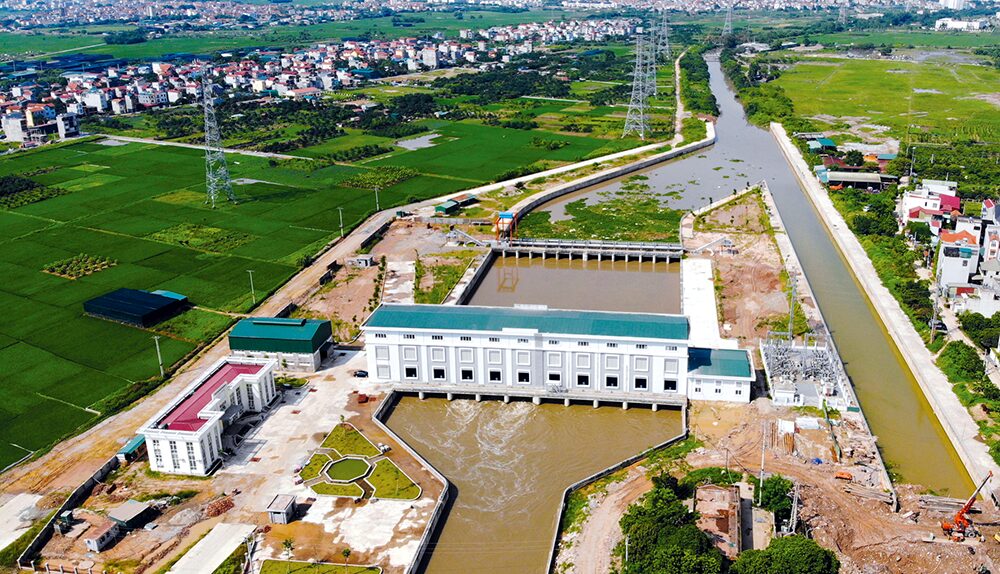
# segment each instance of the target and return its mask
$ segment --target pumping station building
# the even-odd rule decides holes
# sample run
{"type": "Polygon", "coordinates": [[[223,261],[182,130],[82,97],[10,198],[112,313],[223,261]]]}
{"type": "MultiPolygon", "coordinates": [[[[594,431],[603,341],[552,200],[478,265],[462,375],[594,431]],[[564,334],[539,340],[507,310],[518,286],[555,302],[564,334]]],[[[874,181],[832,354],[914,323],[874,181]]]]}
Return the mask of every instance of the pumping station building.
{"type": "Polygon", "coordinates": [[[254,317],[240,320],[229,334],[229,345],[233,356],[260,359],[272,359],[277,361],[279,370],[316,372],[327,356],[332,345],[332,327],[330,321],[311,319],[254,317]]]}
{"type": "Polygon", "coordinates": [[[222,460],[224,450],[235,450],[241,441],[241,430],[247,428],[248,424],[239,420],[246,416],[264,412],[277,396],[274,375],[277,364],[275,360],[265,360],[231,357],[218,361],[137,431],[145,437],[151,470],[168,473],[201,476],[209,475],[222,460]]]}
{"type": "Polygon", "coordinates": [[[555,310],[542,306],[512,307],[382,304],[363,326],[369,373],[376,381],[394,384],[401,390],[433,391],[575,399],[683,404],[688,399],[749,403],[756,373],[748,350],[694,346],[687,316],[597,311],[555,310]]]}

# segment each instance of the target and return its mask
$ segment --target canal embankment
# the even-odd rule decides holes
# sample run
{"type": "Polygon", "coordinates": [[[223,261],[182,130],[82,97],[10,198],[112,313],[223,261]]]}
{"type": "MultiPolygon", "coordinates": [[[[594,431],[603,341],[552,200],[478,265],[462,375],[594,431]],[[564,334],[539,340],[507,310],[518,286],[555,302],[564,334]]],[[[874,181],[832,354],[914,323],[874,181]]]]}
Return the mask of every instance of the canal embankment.
{"type": "Polygon", "coordinates": [[[836,208],[821,184],[811,171],[780,124],[772,122],[771,131],[792,171],[851,270],[857,283],[861,286],[891,337],[894,344],[914,377],[967,471],[976,480],[991,472],[1000,477],[1000,468],[990,455],[987,446],[978,440],[978,426],[954,393],[951,384],[935,363],[930,352],[897,301],[883,284],[863,247],[836,208]]]}

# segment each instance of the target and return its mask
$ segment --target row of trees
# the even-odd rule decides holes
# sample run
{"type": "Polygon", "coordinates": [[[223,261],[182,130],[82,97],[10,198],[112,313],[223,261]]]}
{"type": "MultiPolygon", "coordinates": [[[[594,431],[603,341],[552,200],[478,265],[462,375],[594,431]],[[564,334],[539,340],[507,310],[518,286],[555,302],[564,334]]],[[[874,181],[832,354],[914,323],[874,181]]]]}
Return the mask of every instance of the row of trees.
{"type": "Polygon", "coordinates": [[[698,46],[690,49],[680,60],[681,78],[681,97],[687,111],[717,116],[719,112],[718,104],[709,84],[710,77],[707,64],[703,56],[705,46],[698,46]]]}
{"type": "Polygon", "coordinates": [[[521,72],[515,69],[505,68],[500,70],[472,74],[465,74],[449,78],[439,78],[433,81],[433,86],[453,95],[475,96],[475,102],[482,105],[529,95],[537,95],[549,97],[565,97],[569,95],[569,87],[567,83],[533,71],[521,72]]]}

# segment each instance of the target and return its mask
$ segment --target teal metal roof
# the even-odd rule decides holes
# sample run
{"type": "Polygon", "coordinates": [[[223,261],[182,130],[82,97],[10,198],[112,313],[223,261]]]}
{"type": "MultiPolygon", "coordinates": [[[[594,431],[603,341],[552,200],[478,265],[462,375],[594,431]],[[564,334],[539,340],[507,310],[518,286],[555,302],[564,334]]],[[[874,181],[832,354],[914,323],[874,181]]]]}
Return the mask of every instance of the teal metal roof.
{"type": "Polygon", "coordinates": [[[427,305],[390,305],[380,306],[367,321],[366,326],[405,329],[500,331],[504,329],[533,329],[542,333],[685,340],[689,335],[689,326],[685,316],[609,312],[495,307],[427,305]]]}
{"type": "Polygon", "coordinates": [[[331,322],[325,320],[292,318],[276,318],[257,317],[243,319],[238,322],[229,335],[231,349],[279,352],[315,352],[332,334],[331,322]]]}
{"type": "Polygon", "coordinates": [[[118,452],[122,454],[130,454],[134,453],[144,444],[145,440],[145,435],[136,435],[125,444],[118,452]]]}
{"type": "Polygon", "coordinates": [[[748,353],[744,350],[730,349],[718,349],[696,348],[688,348],[688,370],[690,374],[705,376],[752,377],[753,373],[748,353]]]}

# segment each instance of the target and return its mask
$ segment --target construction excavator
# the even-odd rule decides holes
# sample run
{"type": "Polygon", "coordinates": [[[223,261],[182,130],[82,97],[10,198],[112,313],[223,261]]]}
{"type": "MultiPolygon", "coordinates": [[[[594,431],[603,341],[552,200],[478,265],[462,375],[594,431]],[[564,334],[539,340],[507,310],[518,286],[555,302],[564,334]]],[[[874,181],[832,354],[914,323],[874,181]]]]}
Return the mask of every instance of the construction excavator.
{"type": "Polygon", "coordinates": [[[979,533],[967,515],[971,510],[979,494],[993,475],[992,470],[984,479],[962,507],[956,513],[951,521],[943,521],[941,524],[942,529],[946,535],[950,536],[953,541],[960,542],[967,538],[977,537],[979,533]]]}

